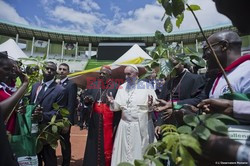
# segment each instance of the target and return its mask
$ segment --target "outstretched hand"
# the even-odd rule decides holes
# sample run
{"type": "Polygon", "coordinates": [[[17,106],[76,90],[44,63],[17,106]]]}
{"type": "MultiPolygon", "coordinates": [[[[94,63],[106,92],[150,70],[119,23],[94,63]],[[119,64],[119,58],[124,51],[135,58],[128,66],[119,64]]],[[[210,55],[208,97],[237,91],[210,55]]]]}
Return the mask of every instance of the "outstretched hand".
{"type": "Polygon", "coordinates": [[[114,99],[111,91],[110,93],[106,95],[107,98],[109,103],[113,104],[114,103],[114,99]]]}
{"type": "Polygon", "coordinates": [[[204,100],[196,106],[198,106],[198,107],[203,109],[204,112],[209,113],[223,113],[228,115],[232,115],[233,111],[233,102],[232,100],[220,99],[207,99],[205,100],[204,100]]]}
{"type": "Polygon", "coordinates": [[[156,99],[157,102],[154,106],[154,111],[159,112],[164,111],[162,110],[166,110],[172,107],[171,102],[168,102],[162,99],[156,99]]]}
{"type": "Polygon", "coordinates": [[[28,76],[22,72],[18,66],[16,65],[15,64],[13,68],[16,74],[20,79],[22,83],[28,83],[28,76]]]}

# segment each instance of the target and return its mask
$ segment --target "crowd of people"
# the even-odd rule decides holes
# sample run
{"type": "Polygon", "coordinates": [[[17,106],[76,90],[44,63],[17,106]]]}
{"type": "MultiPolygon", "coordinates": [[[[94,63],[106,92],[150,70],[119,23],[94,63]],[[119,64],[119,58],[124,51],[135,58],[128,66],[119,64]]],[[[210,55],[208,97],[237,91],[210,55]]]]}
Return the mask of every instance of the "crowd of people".
{"type": "MultiPolygon", "coordinates": [[[[57,103],[59,107],[67,108],[69,112],[68,119],[72,125],[79,124],[75,117],[76,110],[80,110],[80,127],[83,128],[83,121],[88,130],[87,142],[83,158],[83,166],[95,166],[99,165],[116,166],[122,162],[133,163],[135,159],[142,159],[146,148],[149,144],[161,139],[161,124],[171,124],[180,127],[184,115],[194,112],[198,109],[189,110],[181,109],[173,112],[173,105],[180,105],[187,104],[197,108],[208,114],[219,113],[228,115],[238,120],[241,125],[249,126],[249,101],[220,99],[221,96],[231,91],[246,95],[250,94],[250,73],[249,66],[250,54],[241,55],[242,41],[238,34],[232,31],[220,31],[211,35],[208,40],[213,50],[205,43],[203,47],[203,57],[207,62],[207,71],[205,75],[199,75],[188,70],[185,65],[173,58],[171,62],[175,65],[176,76],[169,79],[165,79],[155,86],[156,73],[155,69],[149,80],[139,80],[139,69],[134,65],[127,65],[124,70],[125,81],[121,86],[113,81],[111,66],[102,66],[97,80],[92,83],[94,88],[87,88],[77,95],[77,85],[67,77],[69,73],[69,65],[63,63],[58,66],[52,62],[46,62],[43,68],[43,80],[34,84],[28,96],[30,104],[40,105],[35,110],[31,116],[38,119],[39,125],[48,124],[54,115],[58,113],[52,104],[57,103]],[[222,74],[214,56],[213,51],[215,52],[221,65],[225,70],[230,86],[222,74]]],[[[7,165],[14,166],[18,165],[15,153],[11,148],[7,135],[16,133],[16,108],[25,94],[30,80],[19,68],[17,63],[9,58],[5,52],[0,52],[0,145],[1,149],[0,156],[0,165],[7,165]],[[21,85],[16,89],[15,84],[17,78],[21,79],[21,85]]],[[[210,164],[215,165],[219,162],[232,163],[250,165],[250,148],[248,140],[245,145],[226,136],[211,134],[208,140],[201,144],[202,154],[210,164]]],[[[55,150],[49,144],[45,144],[37,155],[39,161],[38,165],[53,166],[58,165],[55,150]]],[[[70,165],[71,155],[71,146],[70,137],[71,125],[59,131],[65,145],[62,149],[63,166],[70,165]]],[[[222,5],[223,1],[215,0],[218,11],[227,15],[242,33],[250,33],[249,24],[246,25],[231,15],[240,15],[234,10],[225,9],[222,5]]],[[[226,4],[230,6],[232,1],[228,0],[226,4]]],[[[163,161],[166,166],[170,162],[163,161]]],[[[203,163],[198,160],[197,164],[203,163]]]]}

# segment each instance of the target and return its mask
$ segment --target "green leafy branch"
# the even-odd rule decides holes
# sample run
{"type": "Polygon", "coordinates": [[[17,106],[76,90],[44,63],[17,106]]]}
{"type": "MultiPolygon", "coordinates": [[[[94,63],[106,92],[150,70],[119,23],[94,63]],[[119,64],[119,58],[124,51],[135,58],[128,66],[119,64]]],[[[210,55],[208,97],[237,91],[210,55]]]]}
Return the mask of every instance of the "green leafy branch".
{"type": "Polygon", "coordinates": [[[24,65],[23,68],[28,68],[30,69],[27,74],[29,78],[28,92],[30,92],[33,84],[37,82],[38,82],[42,81],[43,75],[42,76],[42,71],[44,68],[46,58],[46,54],[42,57],[35,57],[23,58],[19,58],[19,59],[22,63],[25,62],[33,62],[33,64],[24,65]]]}
{"type": "MultiPolygon", "coordinates": [[[[187,2],[186,0],[158,0],[158,3],[162,5],[165,10],[165,12],[162,18],[162,22],[165,18],[164,28],[166,32],[171,33],[173,29],[173,24],[171,20],[173,19],[177,20],[175,21],[175,25],[179,28],[182,23],[184,19],[185,6],[187,2]],[[166,15],[167,17],[165,20],[166,15]]],[[[193,11],[196,11],[201,9],[200,6],[192,4],[190,6],[193,11]]],[[[187,8],[185,9],[188,11],[191,9],[187,8]]]]}
{"type": "Polygon", "coordinates": [[[48,144],[54,149],[56,149],[58,145],[58,141],[59,139],[62,144],[63,148],[65,147],[63,138],[60,134],[63,129],[70,126],[71,125],[70,122],[67,117],[69,115],[69,111],[65,108],[61,108],[57,103],[54,103],[53,106],[54,109],[57,110],[56,114],[52,116],[51,121],[46,125],[40,125],[39,128],[39,133],[36,141],[37,147],[37,152],[40,152],[42,149],[44,145],[48,144]],[[57,120],[58,116],[63,117],[57,120]]]}
{"type": "Polygon", "coordinates": [[[141,65],[144,65],[147,71],[146,75],[142,77],[147,77],[152,73],[152,69],[158,68],[159,69],[157,74],[158,78],[164,78],[169,76],[170,74],[173,78],[176,75],[175,66],[173,63],[173,59],[177,60],[180,64],[196,65],[200,67],[205,67],[206,63],[204,59],[202,58],[202,54],[191,49],[187,47],[184,47],[184,48],[176,43],[176,46],[173,46],[173,43],[169,44],[170,43],[166,43],[164,34],[159,31],[155,31],[155,36],[157,47],[150,51],[150,54],[153,59],[154,60],[147,60],[141,65]],[[184,52],[182,54],[181,52],[182,48],[184,52]]]}
{"type": "MultiPolygon", "coordinates": [[[[202,152],[199,141],[200,139],[206,141],[213,132],[213,134],[228,135],[228,128],[226,124],[238,124],[238,121],[226,115],[220,114],[213,114],[199,115],[193,114],[191,115],[185,115],[183,119],[186,125],[180,126],[178,129],[175,125],[166,124],[161,126],[162,135],[163,135],[162,141],[159,141],[148,146],[143,158],[143,160],[135,160],[134,163],[135,166],[145,166],[153,162],[157,166],[164,166],[161,162],[163,160],[169,160],[173,161],[176,165],[180,165],[185,166],[195,165],[195,160],[194,156],[201,155],[202,152]]],[[[119,166],[132,166],[132,164],[126,163],[120,163],[119,166]]]]}

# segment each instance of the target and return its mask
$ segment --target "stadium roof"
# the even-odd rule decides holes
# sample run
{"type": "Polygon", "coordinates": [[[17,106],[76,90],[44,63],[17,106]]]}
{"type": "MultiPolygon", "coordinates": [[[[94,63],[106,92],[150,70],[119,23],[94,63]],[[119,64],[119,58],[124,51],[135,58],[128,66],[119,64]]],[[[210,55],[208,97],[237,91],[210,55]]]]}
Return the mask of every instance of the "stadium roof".
{"type": "MultiPolygon", "coordinates": [[[[23,39],[32,40],[33,37],[38,40],[43,40],[47,41],[49,38],[52,43],[62,43],[62,41],[69,43],[74,43],[78,42],[79,45],[88,45],[88,43],[92,43],[92,46],[97,46],[101,42],[144,42],[148,46],[152,45],[155,41],[154,34],[141,34],[121,35],[117,34],[117,35],[93,34],[86,34],[74,32],[64,32],[55,30],[51,30],[43,28],[32,27],[32,26],[8,22],[9,21],[0,20],[0,35],[3,35],[12,37],[16,37],[16,34],[19,34],[19,38],[23,39]]],[[[192,30],[190,31],[186,31],[169,33],[165,33],[166,41],[171,42],[179,42],[183,41],[184,44],[190,43],[194,43],[196,39],[203,40],[203,38],[199,30],[192,30]]],[[[221,25],[219,26],[215,26],[204,29],[205,35],[209,36],[215,32],[223,30],[235,30],[237,29],[230,25],[221,25]]]]}

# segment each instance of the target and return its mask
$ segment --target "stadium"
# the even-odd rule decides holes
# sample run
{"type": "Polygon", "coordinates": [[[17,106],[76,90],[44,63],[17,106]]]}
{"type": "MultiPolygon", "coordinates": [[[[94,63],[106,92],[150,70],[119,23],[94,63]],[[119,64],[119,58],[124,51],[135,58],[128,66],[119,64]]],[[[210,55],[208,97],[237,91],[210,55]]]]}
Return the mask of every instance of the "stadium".
{"type": "MultiPolygon", "coordinates": [[[[86,34],[67,32],[63,32],[41,28],[28,26],[1,20],[0,21],[0,45],[9,39],[13,39],[22,50],[28,57],[46,56],[47,60],[54,61],[57,63],[64,62],[68,63],[71,67],[71,72],[80,71],[100,66],[104,64],[110,64],[126,52],[133,44],[137,44],[145,50],[146,47],[155,46],[155,39],[154,34],[122,35],[112,35],[90,34],[86,34]]],[[[191,31],[187,31],[171,33],[172,34],[165,33],[165,41],[170,43],[175,42],[201,52],[199,43],[204,40],[199,30],[193,30],[191,31]]],[[[218,31],[225,30],[232,30],[236,31],[236,28],[230,25],[222,25],[220,26],[216,26],[204,28],[205,35],[208,36],[218,31]]],[[[242,36],[243,42],[243,51],[249,49],[250,45],[250,36],[242,36]]]]}

